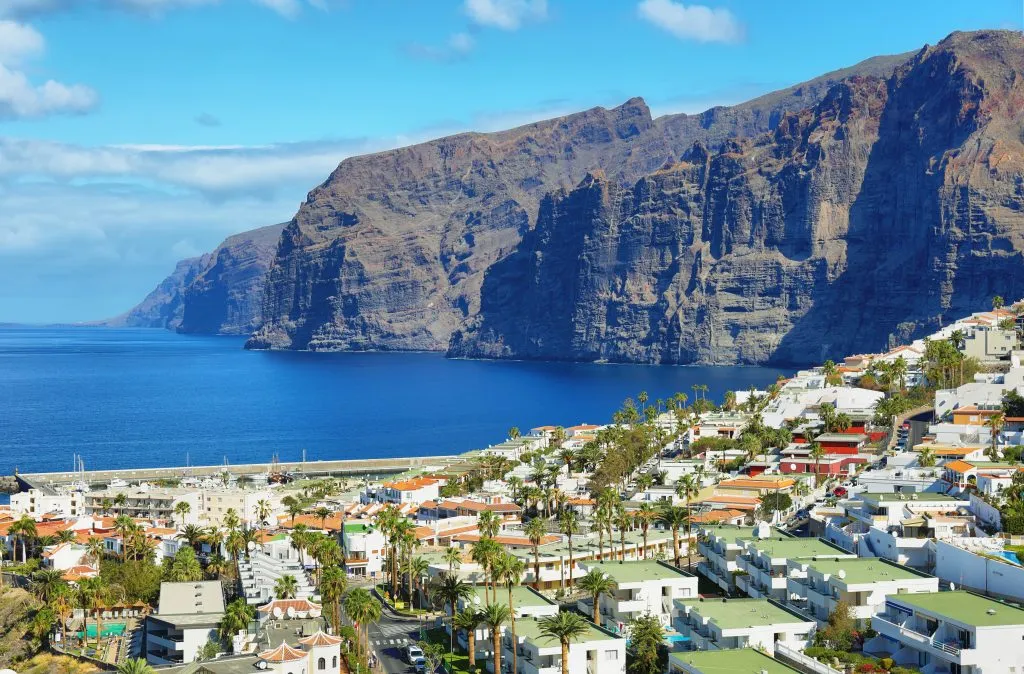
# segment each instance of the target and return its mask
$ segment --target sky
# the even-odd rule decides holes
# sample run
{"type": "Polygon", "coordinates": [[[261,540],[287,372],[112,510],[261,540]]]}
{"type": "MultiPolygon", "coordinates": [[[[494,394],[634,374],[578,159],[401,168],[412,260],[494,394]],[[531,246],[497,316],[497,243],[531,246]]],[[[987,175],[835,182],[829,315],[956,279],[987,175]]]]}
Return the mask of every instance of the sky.
{"type": "Polygon", "coordinates": [[[345,158],[467,130],[492,131],[597,106],[614,106],[633,96],[643,96],[656,116],[740,102],[879,54],[900,53],[933,44],[954,30],[1022,27],[1021,0],[870,0],[859,3],[746,0],[369,0],[0,0],[0,322],[65,322],[95,320],[119,314],[135,304],[183,258],[209,251],[229,234],[290,219],[305,196],[345,158]]]}

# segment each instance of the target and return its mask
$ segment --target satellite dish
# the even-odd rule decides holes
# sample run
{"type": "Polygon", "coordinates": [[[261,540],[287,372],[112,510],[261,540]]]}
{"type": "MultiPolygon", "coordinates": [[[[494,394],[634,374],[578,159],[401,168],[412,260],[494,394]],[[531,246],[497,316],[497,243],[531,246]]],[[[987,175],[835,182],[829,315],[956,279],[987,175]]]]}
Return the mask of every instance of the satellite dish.
{"type": "Polygon", "coordinates": [[[473,599],[473,604],[479,606],[481,602],[481,601],[479,596],[474,596],[473,599]]]}
{"type": "Polygon", "coordinates": [[[954,591],[956,589],[955,584],[951,582],[950,585],[950,591],[954,591]]]}
{"type": "Polygon", "coordinates": [[[320,609],[312,608],[309,612],[310,617],[317,618],[315,617],[320,617],[321,613],[320,609]]]}
{"type": "Polygon", "coordinates": [[[272,611],[273,616],[278,619],[282,617],[283,613],[280,607],[275,606],[272,611]]]}
{"type": "Polygon", "coordinates": [[[795,471],[797,468],[797,464],[793,463],[790,464],[790,469],[795,471]]]}
{"type": "Polygon", "coordinates": [[[247,545],[248,550],[253,551],[255,550],[256,546],[256,545],[255,541],[249,541],[247,545]]]}
{"type": "Polygon", "coordinates": [[[294,607],[289,606],[286,611],[286,613],[289,618],[293,618],[294,617],[296,612],[295,611],[294,607]]]}
{"type": "Polygon", "coordinates": [[[845,579],[846,577],[846,573],[844,569],[840,569],[837,574],[840,579],[845,579]]]}

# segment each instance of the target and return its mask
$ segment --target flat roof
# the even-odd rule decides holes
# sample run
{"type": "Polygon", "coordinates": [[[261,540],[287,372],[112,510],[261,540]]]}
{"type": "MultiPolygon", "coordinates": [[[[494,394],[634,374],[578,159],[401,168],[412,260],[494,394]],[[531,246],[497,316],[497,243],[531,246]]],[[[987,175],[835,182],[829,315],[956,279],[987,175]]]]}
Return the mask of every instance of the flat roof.
{"type": "Polygon", "coordinates": [[[759,674],[764,671],[770,674],[796,674],[796,670],[754,649],[745,649],[681,652],[670,653],[670,659],[687,664],[703,674],[759,674]]]}
{"type": "Polygon", "coordinates": [[[1024,610],[992,599],[961,590],[941,592],[900,594],[890,597],[893,601],[920,609],[936,616],[946,617],[963,624],[979,627],[1024,625],[1024,610]]]}
{"type": "Polygon", "coordinates": [[[692,611],[713,622],[724,630],[749,628],[779,624],[814,623],[811,619],[801,617],[763,598],[761,599],[735,599],[698,601],[686,600],[677,600],[676,603],[689,606],[692,611]]]}
{"type": "Polygon", "coordinates": [[[223,593],[220,581],[198,581],[196,582],[161,582],[157,617],[224,613],[223,593]]]}
{"type": "MultiPolygon", "coordinates": [[[[516,608],[527,607],[550,606],[555,604],[527,586],[519,585],[512,588],[512,598],[516,608]]],[[[487,586],[473,586],[473,592],[480,601],[481,608],[490,603],[497,603],[503,605],[508,605],[508,588],[499,588],[496,602],[490,601],[487,586]]]]}
{"type": "Polygon", "coordinates": [[[633,583],[659,579],[689,578],[694,576],[682,570],[655,560],[640,560],[623,562],[609,561],[594,562],[590,561],[580,562],[587,570],[596,569],[608,574],[617,583],[633,583]]]}
{"type": "MultiPolygon", "coordinates": [[[[547,636],[543,636],[539,627],[538,620],[533,618],[519,618],[515,622],[517,636],[526,638],[541,648],[561,647],[559,640],[547,636]]],[[[587,631],[574,639],[574,643],[604,640],[616,640],[620,638],[596,627],[587,621],[587,631]]]]}
{"type": "MultiPolygon", "coordinates": [[[[731,539],[752,539],[756,538],[756,532],[755,527],[723,524],[715,525],[709,525],[701,524],[699,528],[702,530],[719,537],[725,537],[731,539]]],[[[778,535],[778,531],[772,527],[771,532],[773,536],[778,535]]]]}
{"type": "Polygon", "coordinates": [[[878,502],[906,502],[910,503],[917,501],[944,502],[942,501],[954,502],[962,500],[947,494],[930,492],[896,493],[893,492],[881,493],[862,492],[856,495],[863,500],[872,500],[878,502]]]}
{"type": "Polygon", "coordinates": [[[822,556],[853,555],[818,538],[771,538],[769,539],[754,539],[750,541],[750,546],[772,558],[791,558],[796,559],[822,556]]]}
{"type": "Polygon", "coordinates": [[[912,570],[906,567],[884,562],[879,558],[851,558],[849,559],[819,559],[807,563],[808,567],[815,568],[819,573],[831,575],[847,584],[863,584],[878,581],[911,580],[931,577],[926,574],[912,570]],[[845,577],[840,579],[838,575],[840,571],[844,572],[845,577]]]}

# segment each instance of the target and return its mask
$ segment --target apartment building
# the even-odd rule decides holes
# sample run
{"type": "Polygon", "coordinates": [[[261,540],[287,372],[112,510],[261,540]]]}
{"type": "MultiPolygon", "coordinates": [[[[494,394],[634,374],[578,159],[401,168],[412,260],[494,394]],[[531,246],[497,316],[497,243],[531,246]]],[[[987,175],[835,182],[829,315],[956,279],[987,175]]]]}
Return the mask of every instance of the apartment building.
{"type": "Polygon", "coordinates": [[[781,643],[795,650],[801,650],[809,645],[817,623],[776,602],[766,599],[737,599],[701,600],[675,600],[673,626],[678,633],[686,638],[685,644],[688,649],[701,651],[746,648],[758,648],[773,656],[776,644],[781,643]]]}
{"type": "Polygon", "coordinates": [[[191,583],[161,583],[158,613],[147,616],[145,624],[144,651],[146,660],[152,665],[188,664],[194,661],[202,648],[211,639],[219,639],[218,628],[224,613],[224,601],[220,581],[203,581],[191,583]]]}
{"type": "Polygon", "coordinates": [[[262,501],[266,501],[272,511],[280,506],[279,496],[274,492],[266,490],[217,489],[203,491],[202,507],[200,517],[203,521],[219,525],[223,523],[223,519],[229,510],[233,511],[247,526],[260,527],[263,523],[259,521],[258,510],[258,504],[262,501]]]}
{"type": "MultiPolygon", "coordinates": [[[[675,599],[695,599],[698,595],[698,577],[663,562],[652,560],[622,562],[608,561],[603,562],[585,561],[580,566],[585,573],[594,570],[606,575],[615,583],[616,589],[611,595],[602,595],[599,599],[599,613],[604,627],[614,634],[627,633],[630,621],[644,615],[657,616],[664,626],[670,625],[675,599]]],[[[578,602],[578,609],[586,615],[592,615],[592,597],[578,602]]]]}
{"type": "Polygon", "coordinates": [[[85,499],[82,491],[58,492],[48,489],[40,489],[34,488],[24,492],[12,494],[10,498],[10,510],[16,515],[28,515],[34,518],[40,518],[44,515],[56,516],[62,518],[71,518],[80,516],[85,514],[85,499]]]}
{"type": "MultiPolygon", "coordinates": [[[[517,674],[556,674],[562,670],[562,648],[559,640],[543,635],[536,618],[525,618],[516,622],[517,644],[512,644],[509,632],[502,641],[503,649],[502,659],[503,665],[511,665],[513,647],[517,648],[517,674]]],[[[568,651],[569,665],[567,670],[575,674],[624,674],[626,670],[626,640],[598,627],[588,624],[587,630],[570,643],[568,651]]],[[[486,663],[493,672],[493,658],[486,663]]]]}
{"type": "Polygon", "coordinates": [[[345,569],[349,575],[373,578],[382,576],[386,541],[385,536],[376,526],[363,522],[349,522],[344,525],[341,539],[345,569]]]}
{"type": "Polygon", "coordinates": [[[786,537],[744,539],[741,543],[742,550],[736,558],[735,584],[738,589],[755,598],[768,597],[785,603],[787,595],[787,562],[794,559],[806,559],[851,558],[856,556],[821,539],[786,537]]]}
{"type": "Polygon", "coordinates": [[[865,645],[865,649],[874,654],[885,653],[899,664],[920,669],[923,674],[1019,674],[1024,668],[1024,610],[967,591],[948,591],[942,592],[894,595],[887,598],[884,611],[872,619],[872,626],[879,634],[865,645]]]}
{"type": "Polygon", "coordinates": [[[700,525],[697,539],[698,551],[705,561],[698,563],[697,571],[714,582],[725,592],[734,592],[736,588],[734,577],[739,570],[736,560],[745,549],[745,542],[758,537],[767,538],[777,533],[770,527],[762,523],[755,527],[749,527],[730,525],[700,525]]]}
{"type": "Polygon", "coordinates": [[[113,512],[125,514],[135,518],[171,520],[175,517],[175,507],[182,502],[188,503],[190,511],[188,522],[202,512],[202,491],[183,488],[168,488],[152,489],[145,487],[132,487],[119,490],[105,490],[85,493],[85,513],[92,515],[109,514],[113,512]],[[111,505],[122,493],[125,498],[124,504],[111,505]]]}
{"type": "MultiPolygon", "coordinates": [[[[531,618],[538,618],[557,614],[559,609],[558,605],[526,586],[517,586],[512,589],[512,609],[517,621],[517,632],[520,619],[531,618]]],[[[488,604],[495,603],[508,606],[508,590],[499,588],[496,602],[485,586],[473,586],[473,592],[469,597],[459,600],[456,608],[458,612],[468,608],[479,611],[488,604]]],[[[476,628],[474,636],[474,648],[477,660],[492,658],[493,648],[490,630],[487,625],[482,624],[476,628]]],[[[459,631],[456,637],[458,642],[463,648],[468,650],[468,640],[464,632],[459,631]]],[[[446,621],[445,628],[450,633],[451,623],[446,621]]]]}
{"type": "Polygon", "coordinates": [[[790,604],[824,623],[839,601],[845,602],[850,608],[853,618],[863,623],[883,611],[887,597],[906,593],[937,592],[939,582],[937,578],[881,558],[840,558],[826,559],[791,559],[787,566],[787,589],[790,604]]]}

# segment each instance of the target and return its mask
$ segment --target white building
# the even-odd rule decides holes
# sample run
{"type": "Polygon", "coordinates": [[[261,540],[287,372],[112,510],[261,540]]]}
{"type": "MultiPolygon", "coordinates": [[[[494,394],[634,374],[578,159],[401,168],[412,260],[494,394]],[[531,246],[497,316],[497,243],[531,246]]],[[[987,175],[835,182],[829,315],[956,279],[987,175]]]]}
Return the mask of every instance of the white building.
{"type": "Polygon", "coordinates": [[[314,634],[298,640],[299,647],[295,648],[282,641],[276,648],[259,653],[257,668],[275,674],[337,674],[340,670],[341,638],[319,631],[314,634]]]}
{"type": "MultiPolygon", "coordinates": [[[[615,582],[616,590],[610,595],[601,595],[599,602],[599,612],[604,627],[613,633],[625,633],[631,620],[646,615],[657,616],[664,626],[670,625],[675,599],[692,599],[698,596],[698,577],[663,562],[642,560],[624,562],[606,561],[602,562],[584,561],[579,565],[584,573],[595,570],[607,575],[615,582]]],[[[579,608],[586,615],[592,615],[591,599],[579,602],[579,608]]]]}
{"type": "Polygon", "coordinates": [[[146,660],[152,665],[186,664],[194,661],[207,641],[219,639],[218,628],[224,613],[224,601],[220,581],[202,581],[191,583],[162,583],[157,613],[146,617],[144,647],[146,660]]]}
{"type": "Polygon", "coordinates": [[[872,619],[872,626],[879,634],[865,645],[865,650],[871,653],[888,653],[897,664],[919,668],[923,674],[1011,674],[1019,671],[1024,664],[1024,610],[962,590],[930,593],[893,595],[887,598],[884,612],[872,619]]]}
{"type": "MultiPolygon", "coordinates": [[[[511,611],[515,614],[518,629],[519,619],[538,618],[558,614],[559,606],[524,584],[513,588],[511,611]]],[[[497,600],[493,601],[487,588],[482,586],[474,586],[472,595],[458,601],[456,608],[457,613],[467,608],[480,611],[488,604],[493,603],[508,606],[508,590],[499,588],[497,600]]],[[[474,650],[477,661],[492,658],[493,648],[490,629],[486,624],[481,623],[474,632],[474,650]]],[[[457,633],[457,642],[468,651],[468,641],[464,632],[457,633]]],[[[445,627],[447,631],[451,632],[451,622],[446,622],[445,627]]],[[[510,658],[507,663],[512,663],[510,658]]]]}
{"type": "Polygon", "coordinates": [[[386,540],[382,532],[375,526],[362,522],[346,522],[342,535],[342,545],[345,568],[349,575],[373,578],[381,577],[383,570],[383,561],[386,550],[386,540]]]}
{"type": "Polygon", "coordinates": [[[738,573],[735,579],[737,588],[755,598],[768,597],[784,603],[787,596],[787,564],[792,560],[850,558],[855,556],[844,550],[820,539],[775,536],[767,539],[753,538],[740,541],[743,549],[736,559],[738,573]]]}
{"type": "Polygon", "coordinates": [[[886,597],[895,594],[938,591],[939,583],[938,578],[877,558],[861,558],[823,559],[817,558],[813,560],[791,560],[787,566],[787,588],[789,603],[824,623],[841,600],[850,607],[852,617],[861,622],[868,620],[884,609],[886,597]]]}
{"type": "Polygon", "coordinates": [[[377,493],[377,500],[386,503],[402,504],[415,503],[438,499],[441,484],[439,480],[431,478],[418,477],[405,480],[384,483],[377,493]]]}
{"type": "MultiPolygon", "coordinates": [[[[280,508],[280,498],[275,492],[268,490],[250,490],[223,488],[222,489],[204,490],[202,494],[202,507],[198,517],[204,521],[218,525],[223,524],[224,518],[228,510],[232,510],[246,526],[259,527],[263,525],[258,516],[258,505],[260,501],[266,501],[271,513],[280,508]]],[[[189,516],[186,516],[185,523],[189,522],[189,516]]]]}
{"type": "MultiPolygon", "coordinates": [[[[626,670],[626,640],[588,623],[586,632],[575,639],[569,646],[569,672],[584,674],[624,674],[626,670]]],[[[562,648],[559,641],[543,635],[535,617],[516,621],[518,648],[517,658],[518,674],[555,674],[562,670],[562,648]]],[[[502,640],[503,648],[502,660],[503,666],[512,662],[512,642],[508,631],[502,640]]],[[[486,663],[493,672],[493,659],[486,663]]]]}
{"type": "Polygon", "coordinates": [[[688,639],[687,646],[689,650],[715,650],[745,648],[761,648],[770,655],[774,655],[775,646],[780,643],[794,650],[801,650],[810,645],[811,637],[816,628],[816,623],[776,602],[766,599],[697,600],[676,600],[673,624],[674,629],[688,639]]]}
{"type": "Polygon", "coordinates": [[[125,514],[135,518],[158,519],[170,520],[175,517],[175,507],[182,502],[188,503],[191,517],[197,517],[202,511],[202,492],[198,490],[179,488],[163,488],[155,489],[144,486],[84,493],[86,514],[109,514],[113,512],[125,514]],[[125,503],[121,505],[112,505],[121,493],[125,498],[125,503]]]}
{"type": "Polygon", "coordinates": [[[74,518],[85,514],[83,493],[79,491],[61,492],[33,488],[27,491],[10,495],[10,508],[12,513],[16,515],[28,515],[34,518],[39,518],[46,514],[54,515],[64,518],[74,518]]]}

